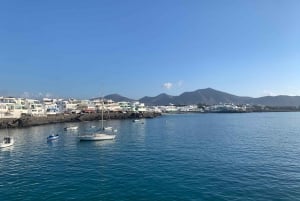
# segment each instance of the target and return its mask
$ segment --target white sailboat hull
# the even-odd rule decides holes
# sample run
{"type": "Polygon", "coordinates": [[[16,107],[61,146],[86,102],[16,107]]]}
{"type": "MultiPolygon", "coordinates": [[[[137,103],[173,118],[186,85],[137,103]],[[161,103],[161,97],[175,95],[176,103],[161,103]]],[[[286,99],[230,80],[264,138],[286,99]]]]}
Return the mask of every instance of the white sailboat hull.
{"type": "Polygon", "coordinates": [[[11,137],[9,142],[2,141],[4,142],[0,143],[0,148],[3,148],[11,146],[14,144],[14,139],[12,138],[11,137]]]}
{"type": "Polygon", "coordinates": [[[96,141],[107,140],[111,140],[115,139],[115,135],[111,135],[102,133],[98,133],[94,134],[89,134],[78,136],[78,139],[81,141],[96,141]]]}

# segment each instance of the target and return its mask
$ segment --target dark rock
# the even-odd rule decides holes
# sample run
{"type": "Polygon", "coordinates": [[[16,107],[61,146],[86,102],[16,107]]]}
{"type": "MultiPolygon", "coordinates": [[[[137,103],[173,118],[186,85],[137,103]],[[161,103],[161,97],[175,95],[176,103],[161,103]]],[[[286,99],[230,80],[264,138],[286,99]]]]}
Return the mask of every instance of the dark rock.
{"type": "MultiPolygon", "coordinates": [[[[101,120],[103,114],[99,113],[84,113],[82,114],[62,114],[43,116],[41,117],[25,116],[18,119],[0,119],[0,129],[11,128],[20,128],[34,126],[49,124],[57,123],[74,122],[88,121],[101,120]]],[[[129,112],[125,113],[117,112],[108,112],[110,113],[105,112],[103,115],[103,119],[107,120],[108,119],[126,119],[149,118],[153,118],[161,115],[160,113],[148,112],[139,113],[129,112]]]]}

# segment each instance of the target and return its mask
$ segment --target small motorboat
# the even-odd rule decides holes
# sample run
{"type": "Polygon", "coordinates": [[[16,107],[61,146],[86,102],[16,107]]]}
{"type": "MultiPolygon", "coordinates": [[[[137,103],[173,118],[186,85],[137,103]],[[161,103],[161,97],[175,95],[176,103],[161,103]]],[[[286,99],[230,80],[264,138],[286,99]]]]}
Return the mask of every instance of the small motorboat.
{"type": "Polygon", "coordinates": [[[103,130],[113,130],[113,128],[111,127],[104,127],[103,130]]]}
{"type": "Polygon", "coordinates": [[[70,127],[66,127],[63,129],[67,131],[68,130],[77,130],[78,128],[78,126],[72,126],[70,127]]]}
{"type": "Polygon", "coordinates": [[[6,136],[6,138],[5,136],[3,140],[0,144],[0,148],[8,147],[13,145],[14,143],[14,139],[12,137],[6,136]]]}
{"type": "Polygon", "coordinates": [[[47,137],[47,141],[51,141],[56,140],[60,137],[59,136],[57,133],[56,135],[52,134],[47,137]]]}

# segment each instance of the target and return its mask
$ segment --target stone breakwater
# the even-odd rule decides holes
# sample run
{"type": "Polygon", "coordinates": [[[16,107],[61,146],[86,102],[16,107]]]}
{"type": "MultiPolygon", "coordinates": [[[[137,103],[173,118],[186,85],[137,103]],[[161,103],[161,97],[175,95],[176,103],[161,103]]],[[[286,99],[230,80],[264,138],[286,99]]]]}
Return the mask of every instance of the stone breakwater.
{"type": "MultiPolygon", "coordinates": [[[[34,126],[49,124],[59,123],[72,122],[77,122],[88,121],[101,120],[101,113],[84,113],[82,114],[62,114],[43,116],[39,117],[29,116],[25,116],[18,119],[0,119],[0,129],[9,128],[20,128],[34,126]]],[[[109,113],[105,113],[103,114],[103,118],[104,120],[111,119],[128,119],[149,118],[153,118],[161,115],[161,113],[148,112],[138,113],[131,113],[129,112],[125,113],[115,112],[111,112],[109,113]]]]}

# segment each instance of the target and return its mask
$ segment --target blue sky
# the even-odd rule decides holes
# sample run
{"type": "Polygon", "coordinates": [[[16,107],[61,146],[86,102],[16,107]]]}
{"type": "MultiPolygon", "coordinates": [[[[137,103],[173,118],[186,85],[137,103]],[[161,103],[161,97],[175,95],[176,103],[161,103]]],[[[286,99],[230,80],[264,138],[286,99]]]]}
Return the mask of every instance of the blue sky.
{"type": "Polygon", "coordinates": [[[87,98],[116,93],[132,98],[140,98],[146,95],[153,96],[163,93],[174,95],[209,87],[237,95],[257,97],[267,95],[300,95],[300,1],[296,0],[154,0],[89,0],[31,1],[3,0],[0,4],[0,95],[29,96],[41,96],[87,98]]]}

